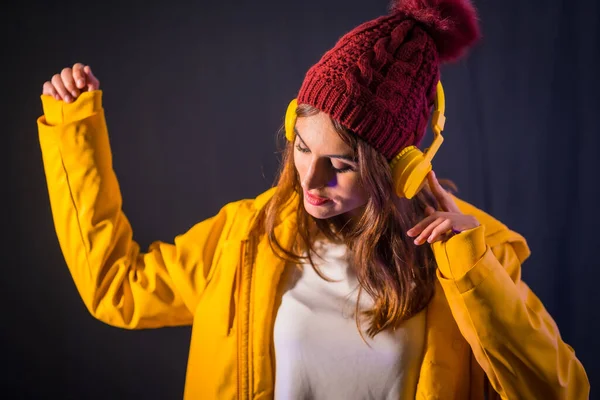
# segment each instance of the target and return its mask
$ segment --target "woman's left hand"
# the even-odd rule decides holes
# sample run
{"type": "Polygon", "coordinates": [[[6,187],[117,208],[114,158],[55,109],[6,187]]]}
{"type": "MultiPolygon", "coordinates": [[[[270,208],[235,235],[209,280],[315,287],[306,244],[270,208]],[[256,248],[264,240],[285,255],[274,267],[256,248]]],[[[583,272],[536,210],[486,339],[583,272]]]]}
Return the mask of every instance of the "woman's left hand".
{"type": "Polygon", "coordinates": [[[421,221],[407,232],[408,237],[415,237],[414,243],[418,245],[428,242],[433,243],[439,240],[446,240],[455,233],[474,228],[480,225],[479,221],[473,216],[463,214],[452,197],[439,183],[433,171],[428,174],[429,185],[433,194],[443,210],[437,212],[433,207],[429,206],[424,210],[428,216],[421,221]]]}

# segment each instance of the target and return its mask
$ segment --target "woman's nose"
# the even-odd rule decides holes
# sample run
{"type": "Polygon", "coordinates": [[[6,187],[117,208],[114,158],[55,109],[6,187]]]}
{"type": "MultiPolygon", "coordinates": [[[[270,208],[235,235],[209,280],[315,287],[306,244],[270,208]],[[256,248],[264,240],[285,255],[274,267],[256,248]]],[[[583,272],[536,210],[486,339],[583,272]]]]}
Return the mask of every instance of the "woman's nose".
{"type": "Polygon", "coordinates": [[[309,164],[304,177],[301,183],[303,188],[306,190],[317,189],[329,185],[332,179],[331,172],[327,167],[323,161],[315,160],[309,164]]]}

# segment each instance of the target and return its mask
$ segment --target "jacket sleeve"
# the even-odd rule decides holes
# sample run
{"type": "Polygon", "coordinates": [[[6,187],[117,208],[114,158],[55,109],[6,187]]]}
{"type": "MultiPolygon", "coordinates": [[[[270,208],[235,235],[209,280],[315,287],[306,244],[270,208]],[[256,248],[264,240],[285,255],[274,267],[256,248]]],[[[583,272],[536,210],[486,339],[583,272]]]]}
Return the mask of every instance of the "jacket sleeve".
{"type": "Polygon", "coordinates": [[[145,253],[132,238],[132,230],[128,220],[122,211],[122,199],[117,179],[113,170],[108,134],[101,102],[102,91],[85,92],[73,103],[58,101],[49,96],[42,96],[44,115],[38,119],[39,139],[55,229],[64,258],[84,304],[94,317],[110,325],[131,329],[191,324],[197,301],[211,277],[215,256],[223,242],[240,202],[228,204],[215,216],[197,224],[184,234],[175,238],[174,243],[153,242],[145,253]]]}
{"type": "Polygon", "coordinates": [[[571,347],[562,340],[557,325],[538,298],[521,279],[521,264],[530,254],[524,238],[508,230],[497,233],[494,239],[486,238],[484,224],[454,236],[447,241],[434,243],[433,248],[438,266],[437,275],[460,331],[470,345],[476,359],[485,372],[494,390],[504,399],[587,399],[589,394],[589,382],[584,369],[571,347]],[[492,247],[487,242],[495,243],[492,247]]]}

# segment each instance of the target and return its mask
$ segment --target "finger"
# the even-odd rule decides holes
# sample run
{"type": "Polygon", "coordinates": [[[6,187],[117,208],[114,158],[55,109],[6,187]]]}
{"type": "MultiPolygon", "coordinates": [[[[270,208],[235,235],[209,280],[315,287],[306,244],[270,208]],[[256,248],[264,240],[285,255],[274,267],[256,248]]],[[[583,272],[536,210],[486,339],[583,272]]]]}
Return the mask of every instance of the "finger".
{"type": "Polygon", "coordinates": [[[417,224],[407,231],[407,236],[412,237],[416,236],[421,233],[423,229],[436,219],[438,215],[431,215],[418,222],[417,224]]]}
{"type": "Polygon", "coordinates": [[[428,216],[432,214],[436,211],[434,207],[428,205],[425,209],[424,212],[428,216]]]}
{"type": "Polygon", "coordinates": [[[43,84],[43,87],[42,94],[54,97],[56,100],[60,100],[61,98],[60,96],[50,81],[48,81],[43,84]]]}
{"type": "Polygon", "coordinates": [[[433,243],[439,239],[445,234],[452,229],[452,222],[450,219],[446,219],[446,220],[434,228],[431,233],[427,239],[428,243],[433,243]]]}
{"type": "Polygon", "coordinates": [[[437,211],[430,206],[426,206],[426,211],[433,210],[431,214],[423,219],[406,232],[409,237],[414,237],[418,235],[430,224],[436,219],[441,217],[446,219],[448,213],[439,211],[437,211]]]}
{"type": "Polygon", "coordinates": [[[100,83],[93,73],[90,66],[87,65],[84,67],[84,71],[86,74],[87,90],[89,91],[98,90],[100,86],[100,83]]]}
{"type": "Polygon", "coordinates": [[[433,170],[429,172],[427,176],[430,188],[433,194],[440,205],[442,205],[445,200],[444,196],[445,192],[444,190],[439,183],[436,176],[434,171],[433,170]]]}
{"type": "Polygon", "coordinates": [[[432,170],[428,175],[428,177],[431,189],[438,202],[444,211],[451,212],[461,212],[450,195],[441,185],[437,179],[434,171],[432,170]]]}
{"type": "Polygon", "coordinates": [[[82,89],[85,87],[86,83],[86,75],[84,71],[84,65],[80,63],[76,63],[73,67],[73,76],[75,83],[75,84],[78,89],[82,89]]]}
{"type": "Polygon", "coordinates": [[[71,68],[64,68],[61,72],[61,78],[63,82],[64,86],[69,92],[75,100],[79,95],[79,91],[76,86],[73,77],[73,73],[71,68]]]}
{"type": "Polygon", "coordinates": [[[447,219],[443,217],[439,217],[426,227],[419,235],[414,241],[415,244],[421,244],[425,242],[431,235],[438,226],[444,223],[448,220],[447,219]]]}
{"type": "Polygon", "coordinates": [[[55,74],[52,78],[51,82],[54,88],[59,95],[61,99],[65,101],[66,102],[70,102],[72,99],[72,97],[67,90],[64,85],[61,77],[59,74],[55,74]]]}

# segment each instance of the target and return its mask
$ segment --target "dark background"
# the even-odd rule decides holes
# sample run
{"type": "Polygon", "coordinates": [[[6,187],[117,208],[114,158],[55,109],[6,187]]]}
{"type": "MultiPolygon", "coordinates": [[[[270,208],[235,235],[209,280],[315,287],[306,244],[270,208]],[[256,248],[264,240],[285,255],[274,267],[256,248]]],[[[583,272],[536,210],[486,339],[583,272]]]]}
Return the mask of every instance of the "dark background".
{"type": "MultiPolygon", "coordinates": [[[[40,95],[43,82],[75,62],[89,63],[101,81],[116,170],[124,197],[124,209],[134,227],[135,239],[144,247],[154,240],[169,240],[215,212],[227,202],[256,195],[271,186],[277,165],[276,136],[289,100],[294,97],[308,68],[343,34],[356,25],[386,12],[386,0],[319,0],[254,2],[240,0],[223,2],[171,2],[167,5],[123,3],[119,6],[96,2],[24,2],[2,5],[0,32],[2,42],[1,123],[4,143],[3,206],[7,222],[2,241],[4,259],[0,281],[2,390],[16,398],[45,398],[51,395],[76,399],[127,398],[176,399],[182,397],[190,328],[173,328],[133,332],[113,328],[93,319],[84,308],[63,260],[53,228],[37,136],[36,119],[41,113],[40,95]]],[[[433,164],[438,176],[456,181],[460,197],[489,212],[527,238],[533,254],[523,267],[523,275],[558,323],[564,340],[574,347],[590,378],[593,398],[595,385],[600,383],[600,357],[597,335],[600,302],[598,244],[598,170],[600,90],[600,5],[598,0],[479,0],[478,5],[484,38],[466,59],[442,69],[447,101],[446,139],[433,164]]]]}

